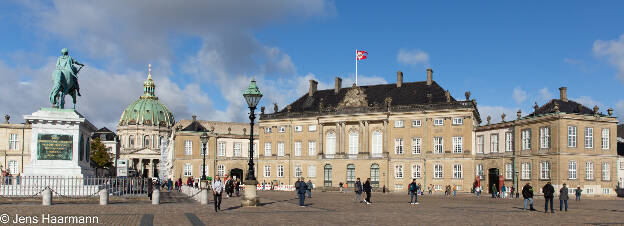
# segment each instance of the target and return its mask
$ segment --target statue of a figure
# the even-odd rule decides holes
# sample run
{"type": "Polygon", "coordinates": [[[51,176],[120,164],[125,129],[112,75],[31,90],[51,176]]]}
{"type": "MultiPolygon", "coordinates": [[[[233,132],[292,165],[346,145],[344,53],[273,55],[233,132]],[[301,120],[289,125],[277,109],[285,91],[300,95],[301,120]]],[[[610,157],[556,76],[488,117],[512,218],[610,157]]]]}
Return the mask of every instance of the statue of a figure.
{"type": "Polygon", "coordinates": [[[73,99],[74,109],[76,105],[76,95],[81,96],[79,89],[78,80],[78,74],[84,65],[80,63],[70,56],[67,48],[63,48],[61,51],[62,54],[57,60],[56,68],[52,75],[54,83],[54,85],[50,94],[50,100],[54,108],[55,107],[64,108],[65,99],[65,95],[71,95],[73,99]],[[73,65],[79,65],[81,68],[77,68],[73,65]]]}

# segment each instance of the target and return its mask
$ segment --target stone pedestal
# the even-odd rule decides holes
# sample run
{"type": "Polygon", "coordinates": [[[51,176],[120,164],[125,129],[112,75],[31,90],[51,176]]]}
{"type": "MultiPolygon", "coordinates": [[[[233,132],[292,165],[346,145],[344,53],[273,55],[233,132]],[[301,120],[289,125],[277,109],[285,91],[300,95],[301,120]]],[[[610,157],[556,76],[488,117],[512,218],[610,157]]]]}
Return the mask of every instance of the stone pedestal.
{"type": "Polygon", "coordinates": [[[97,129],[85,117],[73,109],[43,108],[31,115],[24,115],[25,120],[32,125],[31,152],[31,160],[30,164],[25,166],[23,176],[46,176],[69,177],[82,178],[94,176],[94,171],[90,164],[90,140],[91,134],[97,129]]]}
{"type": "Polygon", "coordinates": [[[259,200],[257,196],[257,186],[258,182],[255,180],[247,180],[243,183],[245,183],[245,188],[243,197],[241,199],[241,205],[244,207],[258,206],[259,204],[259,200]]]}

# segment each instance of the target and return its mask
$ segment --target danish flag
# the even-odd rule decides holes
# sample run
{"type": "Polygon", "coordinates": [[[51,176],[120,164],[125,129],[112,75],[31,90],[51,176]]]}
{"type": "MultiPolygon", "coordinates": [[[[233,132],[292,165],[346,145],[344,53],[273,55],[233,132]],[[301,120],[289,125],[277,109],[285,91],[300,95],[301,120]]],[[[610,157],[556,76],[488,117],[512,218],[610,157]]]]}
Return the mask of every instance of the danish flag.
{"type": "Polygon", "coordinates": [[[365,51],[357,51],[356,49],[356,59],[358,60],[362,60],[367,58],[367,54],[369,54],[365,51]]]}

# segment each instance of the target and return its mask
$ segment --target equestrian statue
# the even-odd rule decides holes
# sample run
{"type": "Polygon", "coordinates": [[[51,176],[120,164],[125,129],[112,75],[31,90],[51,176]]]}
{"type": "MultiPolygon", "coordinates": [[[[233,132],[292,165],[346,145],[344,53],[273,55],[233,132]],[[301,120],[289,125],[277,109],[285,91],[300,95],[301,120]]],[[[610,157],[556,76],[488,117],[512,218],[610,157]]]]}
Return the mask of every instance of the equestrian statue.
{"type": "Polygon", "coordinates": [[[49,97],[50,101],[54,108],[64,109],[65,99],[65,95],[71,95],[73,99],[73,108],[76,109],[76,100],[77,96],[81,96],[78,81],[78,74],[84,65],[80,63],[70,56],[66,47],[61,50],[62,55],[57,59],[56,68],[52,75],[54,85],[51,92],[49,97]],[[81,67],[77,68],[73,65],[78,65],[81,67]]]}

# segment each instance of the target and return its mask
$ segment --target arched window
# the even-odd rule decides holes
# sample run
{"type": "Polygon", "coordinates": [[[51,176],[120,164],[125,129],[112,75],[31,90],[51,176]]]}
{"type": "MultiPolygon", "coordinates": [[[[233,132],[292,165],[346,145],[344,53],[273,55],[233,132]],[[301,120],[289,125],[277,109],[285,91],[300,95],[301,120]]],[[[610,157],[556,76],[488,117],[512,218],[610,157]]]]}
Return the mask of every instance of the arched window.
{"type": "Polygon", "coordinates": [[[378,164],[372,164],[370,168],[370,172],[371,184],[373,187],[379,187],[379,171],[380,169],[378,164]]]}
{"type": "Polygon", "coordinates": [[[324,187],[331,187],[332,185],[332,166],[330,164],[326,164],[324,167],[324,187]]]}
{"type": "Polygon", "coordinates": [[[358,153],[358,133],[354,131],[349,134],[349,154],[352,155],[357,155],[358,153]]]}
{"type": "Polygon", "coordinates": [[[350,187],[354,187],[355,183],[355,166],[352,164],[348,164],[347,167],[346,175],[347,187],[352,188],[350,187]]]}
{"type": "Polygon", "coordinates": [[[145,135],[144,137],[144,141],[143,143],[144,147],[150,147],[150,139],[148,135],[145,135]]]}
{"type": "Polygon", "coordinates": [[[326,147],[325,156],[328,158],[333,158],[336,152],[336,134],[333,132],[331,132],[326,135],[326,147]]]}
{"type": "Polygon", "coordinates": [[[371,155],[374,157],[381,157],[382,155],[383,142],[382,135],[381,131],[374,131],[372,135],[372,148],[371,155]]]}

